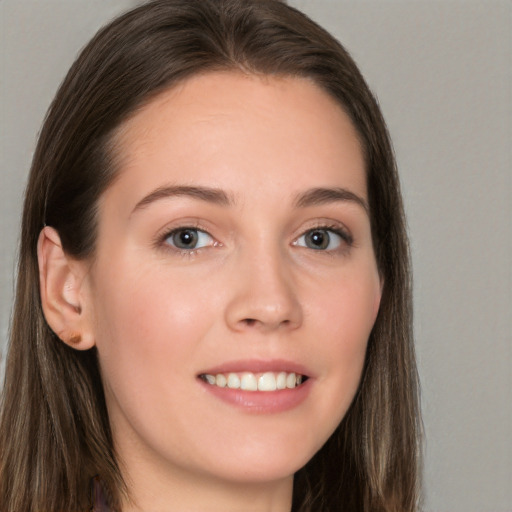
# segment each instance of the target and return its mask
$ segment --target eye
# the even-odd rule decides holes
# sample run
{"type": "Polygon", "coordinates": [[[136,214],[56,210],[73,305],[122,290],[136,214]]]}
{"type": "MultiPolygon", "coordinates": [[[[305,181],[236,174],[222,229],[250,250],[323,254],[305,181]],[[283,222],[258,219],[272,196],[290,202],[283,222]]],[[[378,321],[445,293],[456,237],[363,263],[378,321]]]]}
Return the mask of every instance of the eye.
{"type": "Polygon", "coordinates": [[[339,248],[344,242],[350,244],[351,242],[349,235],[344,233],[339,230],[330,228],[315,228],[308,231],[298,238],[294,244],[300,246],[322,251],[335,250],[339,248]]]}
{"type": "Polygon", "coordinates": [[[165,238],[166,243],[180,250],[194,250],[209,246],[214,244],[213,238],[207,232],[195,228],[185,227],[174,230],[168,234],[165,238]]]}

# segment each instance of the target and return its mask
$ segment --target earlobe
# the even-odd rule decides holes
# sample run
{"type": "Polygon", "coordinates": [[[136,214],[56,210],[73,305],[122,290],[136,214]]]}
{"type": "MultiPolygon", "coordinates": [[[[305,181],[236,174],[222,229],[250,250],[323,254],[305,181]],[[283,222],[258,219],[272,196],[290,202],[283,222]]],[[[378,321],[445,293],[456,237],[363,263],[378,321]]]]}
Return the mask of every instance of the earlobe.
{"type": "Polygon", "coordinates": [[[83,289],[85,276],[84,263],[72,259],[64,252],[59,235],[53,227],[45,227],[40,233],[37,250],[38,254],[40,289],[41,301],[44,315],[48,324],[61,340],[75,349],[84,350],[88,349],[95,345],[85,309],[83,289]]]}

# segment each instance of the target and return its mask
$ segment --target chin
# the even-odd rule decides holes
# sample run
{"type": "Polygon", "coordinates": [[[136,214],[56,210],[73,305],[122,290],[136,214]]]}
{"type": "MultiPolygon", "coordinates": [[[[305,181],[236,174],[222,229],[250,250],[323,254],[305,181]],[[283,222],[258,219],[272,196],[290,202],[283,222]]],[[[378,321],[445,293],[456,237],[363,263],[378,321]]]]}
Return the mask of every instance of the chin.
{"type": "Polygon", "coordinates": [[[217,459],[215,464],[210,471],[222,479],[239,483],[266,483],[290,478],[311,459],[321,446],[307,447],[301,441],[292,444],[283,442],[280,447],[273,443],[265,444],[261,442],[256,447],[253,442],[248,446],[241,446],[238,451],[234,446],[221,457],[217,459]]]}

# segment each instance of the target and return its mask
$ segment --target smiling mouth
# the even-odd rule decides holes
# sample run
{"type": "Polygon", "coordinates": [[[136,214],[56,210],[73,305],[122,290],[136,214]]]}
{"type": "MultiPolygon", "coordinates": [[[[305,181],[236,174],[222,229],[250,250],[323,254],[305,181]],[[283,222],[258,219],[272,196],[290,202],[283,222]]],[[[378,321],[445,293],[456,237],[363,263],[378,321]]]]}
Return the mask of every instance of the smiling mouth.
{"type": "Polygon", "coordinates": [[[199,378],[210,385],[222,388],[237,389],[245,391],[258,391],[269,392],[297,388],[309,379],[307,376],[290,372],[277,372],[252,373],[250,372],[236,373],[201,374],[199,378]]]}

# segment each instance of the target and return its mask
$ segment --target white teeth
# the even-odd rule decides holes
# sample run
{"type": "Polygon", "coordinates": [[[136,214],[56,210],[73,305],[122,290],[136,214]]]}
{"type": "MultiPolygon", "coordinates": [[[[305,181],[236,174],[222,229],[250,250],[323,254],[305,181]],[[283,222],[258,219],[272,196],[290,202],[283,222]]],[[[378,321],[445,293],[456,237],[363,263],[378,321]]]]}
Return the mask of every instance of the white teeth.
{"type": "Polygon", "coordinates": [[[208,383],[214,385],[212,384],[216,384],[216,377],[215,377],[212,375],[205,375],[205,378],[208,383]]]}
{"type": "Polygon", "coordinates": [[[267,372],[260,374],[246,372],[239,374],[235,373],[223,374],[206,374],[202,375],[203,380],[209,384],[214,385],[221,388],[226,387],[233,389],[241,389],[245,391],[263,391],[268,392],[287,389],[292,389],[300,385],[304,380],[303,375],[292,373],[283,372],[267,372]]]}
{"type": "Polygon", "coordinates": [[[286,389],[286,382],[287,374],[284,372],[280,372],[277,376],[276,382],[276,386],[278,390],[286,389]]]}
{"type": "Polygon", "coordinates": [[[240,383],[241,385],[240,379],[237,374],[233,373],[228,374],[227,382],[227,386],[232,389],[236,389],[240,388],[240,383]]]}
{"type": "Polygon", "coordinates": [[[297,381],[295,373],[289,373],[286,379],[286,384],[287,388],[294,388],[296,385],[297,381]]]}
{"type": "Polygon", "coordinates": [[[265,372],[258,380],[258,391],[275,391],[277,387],[275,374],[271,372],[265,372]]]}
{"type": "Polygon", "coordinates": [[[242,390],[255,391],[258,389],[258,384],[255,376],[251,373],[244,373],[241,379],[241,383],[240,387],[242,390]]]}
{"type": "Polygon", "coordinates": [[[227,383],[227,381],[226,377],[222,374],[219,374],[214,377],[215,379],[215,384],[219,387],[226,387],[227,383]]]}

